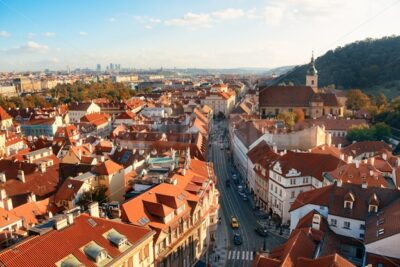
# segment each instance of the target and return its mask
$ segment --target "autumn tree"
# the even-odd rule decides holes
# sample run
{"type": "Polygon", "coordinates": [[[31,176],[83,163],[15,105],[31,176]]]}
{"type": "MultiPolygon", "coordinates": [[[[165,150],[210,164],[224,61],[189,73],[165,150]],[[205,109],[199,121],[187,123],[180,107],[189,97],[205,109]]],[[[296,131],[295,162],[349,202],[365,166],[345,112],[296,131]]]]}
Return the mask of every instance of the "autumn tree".
{"type": "Polygon", "coordinates": [[[286,111],[281,113],[277,116],[278,121],[279,120],[285,121],[284,122],[287,128],[292,128],[294,126],[296,117],[294,112],[288,112],[286,111]]]}
{"type": "Polygon", "coordinates": [[[354,89],[350,90],[347,96],[347,100],[346,105],[348,109],[354,111],[352,112],[366,108],[370,103],[370,98],[360,90],[358,89],[354,89]]]}

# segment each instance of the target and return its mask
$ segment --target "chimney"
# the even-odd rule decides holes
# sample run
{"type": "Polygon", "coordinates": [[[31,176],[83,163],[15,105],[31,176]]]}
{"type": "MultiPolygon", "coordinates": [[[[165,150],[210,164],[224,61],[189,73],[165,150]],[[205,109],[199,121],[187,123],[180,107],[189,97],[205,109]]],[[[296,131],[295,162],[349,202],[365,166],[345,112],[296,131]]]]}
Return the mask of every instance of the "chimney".
{"type": "Polygon", "coordinates": [[[99,216],[99,207],[98,202],[93,202],[88,205],[88,207],[90,216],[98,218],[99,216]]]}
{"type": "Polygon", "coordinates": [[[45,173],[46,171],[46,162],[45,164],[44,162],[40,164],[40,171],[41,173],[45,173]]]}
{"type": "Polygon", "coordinates": [[[48,214],[48,218],[53,218],[53,215],[51,211],[49,211],[48,214]]]}
{"type": "Polygon", "coordinates": [[[359,160],[356,160],[354,161],[357,169],[359,168],[360,162],[359,160]]]}
{"type": "Polygon", "coordinates": [[[340,154],[339,159],[340,157],[340,160],[344,161],[344,154],[340,154]]]}
{"type": "Polygon", "coordinates": [[[274,153],[278,153],[278,150],[276,145],[273,145],[273,149],[274,153]]]}
{"type": "Polygon", "coordinates": [[[0,182],[5,183],[6,181],[6,176],[4,172],[1,172],[0,175],[0,182]]]}
{"type": "Polygon", "coordinates": [[[73,213],[69,213],[65,216],[67,216],[67,221],[69,225],[73,224],[74,222],[74,217],[73,213]]]}
{"type": "Polygon", "coordinates": [[[313,215],[312,224],[312,228],[316,230],[320,230],[321,216],[319,214],[315,214],[313,215]]]}
{"type": "Polygon", "coordinates": [[[62,216],[64,217],[60,217],[55,220],[55,224],[54,226],[56,230],[60,230],[68,226],[68,222],[66,217],[62,216]]]}
{"type": "Polygon", "coordinates": [[[371,158],[370,159],[370,164],[373,165],[374,165],[375,161],[375,158],[373,157],[371,158]]]}
{"type": "Polygon", "coordinates": [[[339,180],[336,180],[336,183],[337,187],[342,187],[342,183],[343,183],[341,179],[337,179],[339,180]]]}
{"type": "Polygon", "coordinates": [[[342,144],[338,144],[338,149],[340,150],[342,148],[342,144]]]}
{"type": "Polygon", "coordinates": [[[33,203],[31,202],[36,202],[36,195],[32,192],[31,192],[28,197],[28,202],[33,203]]]}
{"type": "Polygon", "coordinates": [[[7,198],[7,194],[4,188],[0,190],[0,201],[2,201],[7,198]]]}
{"type": "Polygon", "coordinates": [[[103,156],[104,155],[100,156],[100,162],[104,162],[105,161],[105,157],[103,156]]]}
{"type": "Polygon", "coordinates": [[[387,160],[387,155],[388,154],[384,153],[382,155],[383,160],[387,161],[385,160],[387,160]]]}
{"type": "Polygon", "coordinates": [[[368,188],[368,184],[365,182],[366,183],[362,183],[362,188],[364,189],[368,188]]]}
{"type": "Polygon", "coordinates": [[[20,181],[24,183],[25,183],[25,178],[24,171],[22,170],[18,170],[18,175],[17,176],[20,181]]]}
{"type": "Polygon", "coordinates": [[[370,170],[370,176],[373,176],[374,173],[373,170],[370,170]]]}
{"type": "Polygon", "coordinates": [[[347,159],[347,163],[349,164],[353,162],[353,157],[352,156],[348,156],[347,159]]]}
{"type": "Polygon", "coordinates": [[[329,133],[327,133],[326,136],[326,144],[329,146],[333,145],[332,144],[332,135],[329,133]]]}
{"type": "Polygon", "coordinates": [[[186,175],[186,168],[183,168],[181,172],[181,175],[184,176],[186,175]]]}
{"type": "Polygon", "coordinates": [[[4,209],[8,210],[6,211],[11,211],[13,209],[13,205],[12,200],[11,198],[6,198],[5,201],[3,200],[5,203],[4,202],[5,206],[4,209]]]}

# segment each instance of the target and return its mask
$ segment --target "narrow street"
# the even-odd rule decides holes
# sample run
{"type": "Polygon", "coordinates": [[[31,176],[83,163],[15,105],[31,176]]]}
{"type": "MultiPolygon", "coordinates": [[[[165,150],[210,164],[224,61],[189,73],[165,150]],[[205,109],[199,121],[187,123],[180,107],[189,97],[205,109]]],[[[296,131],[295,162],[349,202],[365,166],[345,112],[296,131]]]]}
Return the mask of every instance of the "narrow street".
{"type": "MultiPolygon", "coordinates": [[[[223,137],[223,133],[227,127],[227,121],[225,120],[214,124],[214,133],[211,139],[210,155],[213,162],[218,180],[217,184],[221,195],[220,200],[221,207],[220,214],[222,220],[219,231],[222,231],[223,236],[228,240],[221,242],[227,246],[224,246],[223,260],[215,266],[251,266],[256,251],[263,250],[264,238],[257,234],[255,230],[258,219],[254,213],[251,194],[247,194],[249,200],[244,200],[238,191],[238,185],[243,185],[242,182],[235,184],[232,179],[232,174],[236,173],[226,149],[221,149],[221,143],[226,142],[228,137],[223,137]],[[243,243],[240,245],[235,245],[233,241],[233,237],[236,232],[241,235],[243,243]],[[232,229],[231,224],[231,216],[235,216],[240,224],[239,229],[232,229]],[[225,181],[229,178],[231,182],[229,187],[226,186],[225,181]]],[[[266,247],[269,250],[285,242],[285,239],[270,232],[265,239],[266,247]]]]}

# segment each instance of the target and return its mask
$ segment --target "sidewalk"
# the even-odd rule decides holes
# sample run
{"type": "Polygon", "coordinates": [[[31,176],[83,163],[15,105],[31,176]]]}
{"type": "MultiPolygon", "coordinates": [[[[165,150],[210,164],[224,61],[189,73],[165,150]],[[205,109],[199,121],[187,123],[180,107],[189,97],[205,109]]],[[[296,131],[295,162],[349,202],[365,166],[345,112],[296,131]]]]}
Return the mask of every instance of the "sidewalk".
{"type": "Polygon", "coordinates": [[[214,252],[210,253],[209,258],[209,263],[210,263],[212,267],[224,267],[226,263],[227,259],[228,249],[228,244],[227,235],[224,230],[224,224],[219,224],[218,227],[216,235],[216,240],[214,244],[214,252]],[[218,257],[219,255],[219,259],[218,261],[218,257]]]}

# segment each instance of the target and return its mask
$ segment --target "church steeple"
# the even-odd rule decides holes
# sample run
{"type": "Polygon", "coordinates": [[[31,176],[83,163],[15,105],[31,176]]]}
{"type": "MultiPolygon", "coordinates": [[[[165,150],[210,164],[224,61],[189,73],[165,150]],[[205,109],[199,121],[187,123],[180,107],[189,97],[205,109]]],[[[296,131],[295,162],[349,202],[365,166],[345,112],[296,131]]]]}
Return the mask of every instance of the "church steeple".
{"type": "Polygon", "coordinates": [[[311,86],[316,93],[318,90],[318,72],[315,66],[314,54],[312,51],[312,55],[310,63],[309,62],[307,71],[306,80],[306,86],[311,86]]]}

